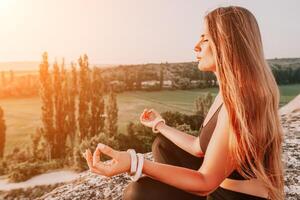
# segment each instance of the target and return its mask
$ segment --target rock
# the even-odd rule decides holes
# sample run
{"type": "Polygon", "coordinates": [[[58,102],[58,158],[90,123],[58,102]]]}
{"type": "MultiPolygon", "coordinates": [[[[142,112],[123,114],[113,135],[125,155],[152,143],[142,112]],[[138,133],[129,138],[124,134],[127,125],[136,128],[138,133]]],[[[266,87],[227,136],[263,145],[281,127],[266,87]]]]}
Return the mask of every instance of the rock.
{"type": "Polygon", "coordinates": [[[297,96],[292,100],[285,105],[279,109],[279,113],[283,116],[284,116],[294,113],[299,113],[300,111],[300,95],[297,96]]]}
{"type": "Polygon", "coordinates": [[[294,112],[286,116],[282,116],[282,124],[284,132],[283,155],[285,166],[285,177],[284,175],[285,183],[285,187],[286,199],[295,200],[300,198],[300,121],[298,118],[300,112],[294,112]],[[297,120],[294,119],[297,118],[297,120]]]}
{"type": "MultiPolygon", "coordinates": [[[[131,182],[130,176],[126,173],[111,177],[108,177],[97,175],[88,171],[82,173],[78,179],[68,184],[62,186],[55,189],[51,192],[37,199],[40,200],[72,200],[97,200],[101,199],[106,200],[118,200],[122,199],[122,195],[125,188],[129,182],[131,182]]],[[[153,161],[152,153],[150,152],[145,154],[144,153],[145,158],[153,161]]]]}
{"type": "MultiPolygon", "coordinates": [[[[80,178],[73,182],[57,188],[39,199],[50,200],[69,200],[67,199],[80,200],[107,199],[118,200],[122,199],[123,192],[126,186],[131,180],[127,174],[122,174],[109,178],[93,174],[89,172],[83,172],[80,176],[80,178]]],[[[283,155],[283,160],[285,164],[285,187],[286,199],[291,200],[299,199],[300,193],[300,128],[300,121],[298,117],[300,113],[293,112],[292,114],[281,116],[284,132],[283,155]]],[[[153,161],[152,153],[150,152],[145,154],[146,158],[153,161]]]]}
{"type": "MultiPolygon", "coordinates": [[[[121,174],[110,178],[94,174],[87,171],[80,174],[80,177],[74,181],[61,186],[37,199],[42,200],[80,200],[97,200],[101,199],[106,200],[118,200],[122,199],[122,195],[125,188],[131,180],[127,174],[121,174]]],[[[300,195],[300,122],[300,94],[294,100],[282,108],[280,109],[281,117],[281,121],[284,132],[283,155],[283,161],[285,165],[285,174],[284,178],[285,182],[285,187],[286,199],[291,200],[299,199],[300,195]]],[[[153,160],[152,153],[150,152],[145,155],[146,159],[153,160]]]]}

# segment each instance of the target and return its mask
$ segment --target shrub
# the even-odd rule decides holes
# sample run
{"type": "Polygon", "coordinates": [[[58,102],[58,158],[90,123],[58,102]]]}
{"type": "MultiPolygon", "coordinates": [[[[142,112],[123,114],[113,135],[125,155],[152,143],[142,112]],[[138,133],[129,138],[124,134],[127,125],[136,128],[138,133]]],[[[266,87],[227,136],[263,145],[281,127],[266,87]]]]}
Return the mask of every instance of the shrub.
{"type": "Polygon", "coordinates": [[[153,141],[155,137],[155,135],[150,128],[143,125],[139,123],[135,124],[131,122],[127,125],[127,135],[123,134],[119,134],[116,138],[119,144],[120,150],[126,150],[130,148],[134,148],[137,152],[144,153],[151,151],[151,146],[153,141]]]}
{"type": "Polygon", "coordinates": [[[166,121],[166,125],[167,124],[172,127],[176,127],[180,125],[186,124],[189,125],[191,130],[199,130],[202,123],[204,119],[204,116],[200,114],[187,115],[179,112],[178,111],[172,112],[174,111],[168,111],[161,113],[161,115],[166,121]]]}
{"type": "Polygon", "coordinates": [[[213,102],[213,98],[211,94],[211,93],[207,92],[209,93],[200,94],[195,101],[196,110],[196,114],[204,116],[206,116],[207,113],[213,102]]]}
{"type": "Polygon", "coordinates": [[[28,161],[19,163],[18,164],[10,165],[8,168],[8,177],[11,182],[19,182],[27,180],[32,177],[39,174],[43,173],[49,170],[54,169],[60,168],[63,166],[61,161],[59,160],[52,160],[48,162],[32,162],[28,161]]]}
{"type": "Polygon", "coordinates": [[[183,124],[176,126],[176,129],[184,132],[191,135],[197,136],[199,135],[197,130],[192,130],[190,125],[183,123],[185,124],[183,124]]]}
{"type": "Polygon", "coordinates": [[[7,172],[7,165],[8,167],[6,160],[2,159],[0,161],[0,175],[5,175],[7,172]]]}

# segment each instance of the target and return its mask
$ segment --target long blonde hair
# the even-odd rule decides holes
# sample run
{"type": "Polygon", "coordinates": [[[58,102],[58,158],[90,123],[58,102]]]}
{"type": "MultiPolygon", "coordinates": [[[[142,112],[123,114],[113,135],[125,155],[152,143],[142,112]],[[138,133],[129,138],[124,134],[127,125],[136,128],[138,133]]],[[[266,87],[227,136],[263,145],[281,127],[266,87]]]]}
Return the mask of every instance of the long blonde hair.
{"type": "Polygon", "coordinates": [[[228,112],[230,123],[230,128],[233,134],[230,135],[230,156],[236,160],[237,166],[237,170],[246,178],[251,178],[255,177],[262,180],[264,185],[268,188],[270,198],[276,200],[280,200],[284,199],[284,187],[282,153],[282,146],[283,134],[278,111],[280,94],[275,80],[271,70],[264,57],[262,42],[259,28],[256,20],[253,14],[248,10],[244,8],[235,6],[220,7],[208,13],[205,18],[211,39],[210,43],[216,63],[216,70],[219,77],[220,90],[222,94],[224,103],[228,112]]]}

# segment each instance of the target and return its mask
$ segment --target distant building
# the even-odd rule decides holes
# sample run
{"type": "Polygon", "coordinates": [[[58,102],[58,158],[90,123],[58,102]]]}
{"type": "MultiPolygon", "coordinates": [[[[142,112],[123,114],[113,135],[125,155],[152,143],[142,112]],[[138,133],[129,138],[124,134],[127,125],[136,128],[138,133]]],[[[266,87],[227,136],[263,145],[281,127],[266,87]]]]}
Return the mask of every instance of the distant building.
{"type": "MultiPolygon", "coordinates": [[[[141,82],[141,86],[143,89],[150,88],[154,88],[152,87],[158,86],[160,85],[160,81],[156,80],[152,80],[148,81],[143,81],[141,82]]],[[[166,88],[172,88],[173,84],[172,86],[172,81],[170,80],[164,80],[163,82],[163,86],[161,87],[166,88]]]]}
{"type": "Polygon", "coordinates": [[[161,83],[160,82],[160,81],[155,80],[151,80],[149,81],[142,81],[141,84],[143,86],[154,86],[161,83]]]}
{"type": "Polygon", "coordinates": [[[173,86],[173,84],[171,80],[164,80],[163,83],[163,88],[172,88],[173,86]]]}
{"type": "Polygon", "coordinates": [[[201,80],[191,80],[191,82],[190,82],[192,87],[197,87],[201,84],[201,80]]]}

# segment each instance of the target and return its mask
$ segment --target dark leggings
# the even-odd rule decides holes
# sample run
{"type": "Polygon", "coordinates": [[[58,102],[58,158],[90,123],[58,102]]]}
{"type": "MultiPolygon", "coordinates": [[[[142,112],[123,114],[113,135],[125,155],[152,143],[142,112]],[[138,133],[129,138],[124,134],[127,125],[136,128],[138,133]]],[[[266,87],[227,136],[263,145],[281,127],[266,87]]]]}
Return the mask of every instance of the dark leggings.
{"type": "MultiPolygon", "coordinates": [[[[258,197],[242,193],[236,192],[219,187],[212,193],[207,196],[198,196],[159,181],[152,178],[148,176],[142,176],[138,181],[129,183],[127,187],[126,187],[122,196],[123,200],[168,200],[166,199],[175,200],[241,200],[267,200],[264,198],[258,197]]],[[[177,146],[160,133],[158,133],[152,145],[152,151],[155,162],[163,163],[187,168],[198,170],[202,164],[203,158],[196,157],[188,153],[177,146]]]]}

